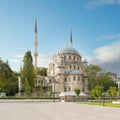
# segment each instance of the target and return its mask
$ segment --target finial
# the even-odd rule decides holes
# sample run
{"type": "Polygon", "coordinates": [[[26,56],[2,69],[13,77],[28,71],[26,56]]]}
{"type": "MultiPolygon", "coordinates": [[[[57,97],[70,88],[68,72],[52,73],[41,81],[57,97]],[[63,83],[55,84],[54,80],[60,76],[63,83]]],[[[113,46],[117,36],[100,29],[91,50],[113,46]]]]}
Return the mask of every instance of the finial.
{"type": "Polygon", "coordinates": [[[72,31],[71,29],[70,38],[70,42],[72,48],[72,31]]]}
{"type": "Polygon", "coordinates": [[[35,16],[35,33],[37,33],[37,21],[35,16]]]}

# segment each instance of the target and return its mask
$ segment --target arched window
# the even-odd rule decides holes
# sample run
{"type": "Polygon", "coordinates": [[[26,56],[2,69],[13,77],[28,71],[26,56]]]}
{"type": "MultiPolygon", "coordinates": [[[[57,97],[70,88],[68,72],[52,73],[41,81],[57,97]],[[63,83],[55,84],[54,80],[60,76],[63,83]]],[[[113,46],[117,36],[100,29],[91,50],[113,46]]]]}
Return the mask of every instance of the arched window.
{"type": "Polygon", "coordinates": [[[71,81],[71,77],[69,75],[69,81],[71,81]]]}
{"type": "Polygon", "coordinates": [[[76,77],[74,75],[73,80],[76,80],[76,77]]]}
{"type": "Polygon", "coordinates": [[[69,54],[69,59],[71,59],[71,56],[69,54]]]}
{"type": "Polygon", "coordinates": [[[64,56],[64,60],[66,60],[66,56],[64,56]]]}
{"type": "Polygon", "coordinates": [[[65,82],[67,82],[67,78],[65,76],[65,82]]]}
{"type": "Polygon", "coordinates": [[[84,92],[84,86],[82,89],[82,92],[84,92]]]}
{"type": "Polygon", "coordinates": [[[80,81],[80,77],[78,75],[78,81],[80,81]]]}
{"type": "Polygon", "coordinates": [[[51,79],[49,81],[51,84],[51,79]]]}
{"type": "Polygon", "coordinates": [[[41,80],[41,84],[43,84],[43,80],[41,80]]]}
{"type": "Polygon", "coordinates": [[[71,65],[69,67],[71,70],[71,65]]]}
{"type": "Polygon", "coordinates": [[[73,58],[75,61],[75,56],[73,58]]]}
{"type": "Polygon", "coordinates": [[[85,82],[83,79],[83,84],[84,86],[84,82],[85,82]]]}
{"type": "Polygon", "coordinates": [[[71,91],[71,87],[69,87],[69,91],[71,91]]]}
{"type": "Polygon", "coordinates": [[[74,64],[74,69],[75,71],[76,67],[74,64]]]}
{"type": "Polygon", "coordinates": [[[66,86],[64,90],[67,91],[67,90],[66,86]]]}

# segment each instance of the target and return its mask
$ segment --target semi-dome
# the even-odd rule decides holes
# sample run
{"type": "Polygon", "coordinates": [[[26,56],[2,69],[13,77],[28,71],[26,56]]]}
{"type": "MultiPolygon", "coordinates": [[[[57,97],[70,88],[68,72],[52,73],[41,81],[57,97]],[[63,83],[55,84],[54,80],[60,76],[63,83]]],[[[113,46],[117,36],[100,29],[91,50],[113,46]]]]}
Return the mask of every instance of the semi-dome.
{"type": "Polygon", "coordinates": [[[79,75],[83,74],[83,72],[79,70],[72,70],[67,73],[73,75],[79,74],[79,75]]]}
{"type": "Polygon", "coordinates": [[[58,52],[61,53],[67,53],[80,55],[78,51],[75,49],[71,47],[66,47],[60,51],[58,52]]]}

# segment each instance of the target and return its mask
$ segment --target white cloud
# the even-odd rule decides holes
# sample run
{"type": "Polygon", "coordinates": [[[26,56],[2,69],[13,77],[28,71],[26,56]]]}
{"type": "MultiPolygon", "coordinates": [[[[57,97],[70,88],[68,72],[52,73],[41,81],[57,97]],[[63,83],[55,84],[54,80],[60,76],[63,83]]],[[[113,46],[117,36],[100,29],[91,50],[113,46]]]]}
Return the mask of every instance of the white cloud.
{"type": "Polygon", "coordinates": [[[114,42],[105,46],[98,48],[94,51],[95,55],[92,59],[94,60],[94,59],[99,61],[100,63],[111,62],[117,62],[115,61],[119,60],[120,56],[120,41],[118,42],[114,42]]]}
{"type": "Polygon", "coordinates": [[[21,62],[17,59],[10,59],[9,63],[10,62],[15,63],[19,63],[21,62]]]}
{"type": "Polygon", "coordinates": [[[115,34],[117,35],[111,35],[103,36],[96,39],[98,40],[108,40],[115,39],[119,39],[120,38],[120,34],[115,34]]]}
{"type": "Polygon", "coordinates": [[[120,0],[92,0],[88,3],[87,3],[86,7],[88,8],[92,8],[100,6],[109,5],[120,5],[120,0]]]}
{"type": "MultiPolygon", "coordinates": [[[[13,70],[18,71],[19,71],[20,67],[23,63],[23,59],[24,55],[14,55],[12,59],[9,60],[10,66],[11,66],[13,70]]],[[[51,60],[51,56],[49,55],[42,54],[38,55],[38,67],[48,67],[49,64],[51,60]]],[[[34,63],[34,54],[32,52],[33,61],[33,65],[34,63]]]]}
{"type": "Polygon", "coordinates": [[[23,58],[23,55],[14,55],[12,59],[9,60],[9,62],[16,63],[20,63],[23,58]]]}
{"type": "Polygon", "coordinates": [[[114,42],[105,46],[98,48],[95,50],[94,51],[94,56],[92,57],[86,57],[88,61],[89,64],[96,64],[101,66],[107,70],[111,71],[112,72],[120,73],[120,41],[116,42],[114,42]]]}
{"type": "Polygon", "coordinates": [[[15,55],[14,57],[17,59],[23,59],[24,55],[15,55]]]}
{"type": "MultiPolygon", "coordinates": [[[[39,56],[38,54],[38,67],[48,67],[49,64],[51,60],[51,56],[49,55],[44,54],[40,54],[39,56]]],[[[34,63],[34,55],[33,57],[33,65],[34,63]]]]}

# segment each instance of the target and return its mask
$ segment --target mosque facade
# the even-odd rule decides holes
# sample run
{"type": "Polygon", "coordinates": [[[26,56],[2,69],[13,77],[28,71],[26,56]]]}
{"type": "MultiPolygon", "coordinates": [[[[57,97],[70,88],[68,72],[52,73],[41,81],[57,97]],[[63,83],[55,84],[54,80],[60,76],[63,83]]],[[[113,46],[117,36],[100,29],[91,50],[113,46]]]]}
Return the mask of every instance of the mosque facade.
{"type": "MultiPolygon", "coordinates": [[[[38,75],[36,75],[35,81],[35,85],[36,87],[41,85],[43,86],[46,93],[50,92],[49,91],[49,86],[51,86],[52,90],[52,92],[54,92],[56,96],[60,94],[62,92],[73,92],[75,88],[80,89],[81,92],[87,93],[88,91],[88,77],[86,73],[87,63],[87,61],[86,60],[82,61],[82,57],[78,51],[74,48],[72,46],[73,43],[72,38],[72,33],[71,31],[70,38],[70,46],[67,46],[61,50],[60,50],[53,55],[52,58],[52,59],[47,69],[47,75],[46,77],[38,75]]],[[[35,48],[35,52],[34,56],[35,62],[35,67],[37,68],[37,51],[38,43],[36,35],[37,37],[37,22],[35,22],[35,40],[34,44],[35,48]]],[[[37,74],[37,71],[36,72],[37,74]]]]}

